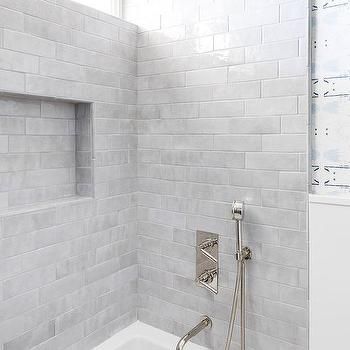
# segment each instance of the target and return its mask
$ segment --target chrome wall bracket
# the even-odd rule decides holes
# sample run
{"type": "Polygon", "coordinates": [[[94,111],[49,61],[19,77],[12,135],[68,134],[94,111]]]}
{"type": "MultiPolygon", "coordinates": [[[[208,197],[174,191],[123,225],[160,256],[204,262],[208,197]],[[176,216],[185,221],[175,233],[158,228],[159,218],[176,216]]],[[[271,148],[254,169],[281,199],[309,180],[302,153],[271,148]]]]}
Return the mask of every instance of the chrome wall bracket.
{"type": "Polygon", "coordinates": [[[233,201],[232,206],[232,219],[237,221],[241,221],[243,218],[243,202],[239,201],[233,201]]]}
{"type": "Polygon", "coordinates": [[[240,261],[247,260],[251,260],[252,258],[252,252],[250,248],[248,247],[243,247],[240,252],[238,249],[235,254],[235,256],[236,260],[240,261]]]}
{"type": "Polygon", "coordinates": [[[207,289],[213,293],[218,294],[218,234],[201,231],[197,231],[196,258],[196,280],[197,284],[207,289]]]}

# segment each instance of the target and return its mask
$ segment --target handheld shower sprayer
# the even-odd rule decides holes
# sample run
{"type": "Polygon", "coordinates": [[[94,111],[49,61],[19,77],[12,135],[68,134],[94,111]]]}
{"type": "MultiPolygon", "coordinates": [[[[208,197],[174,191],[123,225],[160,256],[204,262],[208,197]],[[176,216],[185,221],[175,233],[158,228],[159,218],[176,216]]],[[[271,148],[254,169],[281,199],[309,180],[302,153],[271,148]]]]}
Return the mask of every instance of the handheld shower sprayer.
{"type": "Polygon", "coordinates": [[[242,223],[244,211],[244,203],[239,201],[234,201],[232,205],[232,211],[233,219],[236,223],[236,247],[235,256],[237,263],[237,270],[234,290],[233,297],[230,321],[226,341],[225,350],[229,350],[231,345],[232,338],[238,307],[238,301],[240,298],[240,326],[241,350],[245,350],[245,341],[246,315],[245,304],[246,294],[245,285],[246,265],[246,260],[250,260],[252,256],[252,253],[249,247],[243,247],[242,242],[242,223]]]}

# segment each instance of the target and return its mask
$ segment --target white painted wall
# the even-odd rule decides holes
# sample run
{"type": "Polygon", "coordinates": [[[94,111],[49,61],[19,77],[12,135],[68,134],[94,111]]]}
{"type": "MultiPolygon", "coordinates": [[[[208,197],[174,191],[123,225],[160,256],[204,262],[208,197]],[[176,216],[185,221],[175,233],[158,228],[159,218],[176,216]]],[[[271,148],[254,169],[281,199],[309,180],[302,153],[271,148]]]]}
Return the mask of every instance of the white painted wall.
{"type": "Polygon", "coordinates": [[[310,202],[309,216],[310,244],[310,350],[347,349],[350,320],[350,280],[348,256],[348,252],[350,240],[348,220],[350,213],[350,198],[345,198],[310,195],[310,202]]]}
{"type": "Polygon", "coordinates": [[[350,322],[350,280],[348,256],[348,248],[350,240],[348,219],[350,212],[349,190],[350,186],[350,145],[349,141],[350,127],[350,82],[349,78],[350,66],[349,60],[350,48],[350,41],[344,33],[348,33],[350,22],[350,2],[345,0],[325,1],[313,1],[311,20],[312,36],[311,47],[312,57],[312,106],[310,134],[311,138],[312,191],[315,195],[310,195],[309,224],[310,258],[309,262],[310,280],[310,350],[348,349],[348,334],[350,322]]]}

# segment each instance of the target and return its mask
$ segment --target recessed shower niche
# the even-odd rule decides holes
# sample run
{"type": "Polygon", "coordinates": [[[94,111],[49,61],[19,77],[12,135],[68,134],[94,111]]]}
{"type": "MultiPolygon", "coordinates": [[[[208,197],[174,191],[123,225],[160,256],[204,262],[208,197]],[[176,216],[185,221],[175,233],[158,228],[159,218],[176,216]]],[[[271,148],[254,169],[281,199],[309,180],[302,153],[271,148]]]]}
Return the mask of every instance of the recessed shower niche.
{"type": "Polygon", "coordinates": [[[92,139],[90,109],[90,103],[74,103],[61,100],[53,100],[14,95],[0,95],[0,209],[3,210],[75,196],[92,196],[92,139]]]}

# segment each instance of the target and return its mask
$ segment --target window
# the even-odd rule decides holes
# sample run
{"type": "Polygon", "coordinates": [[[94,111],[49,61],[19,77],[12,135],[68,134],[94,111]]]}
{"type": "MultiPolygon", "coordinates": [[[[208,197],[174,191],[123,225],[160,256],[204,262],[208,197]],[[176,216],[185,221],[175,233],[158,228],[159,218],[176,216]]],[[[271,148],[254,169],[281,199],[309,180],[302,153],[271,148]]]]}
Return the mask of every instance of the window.
{"type": "Polygon", "coordinates": [[[121,17],[121,6],[122,0],[73,0],[75,1],[85,5],[107,13],[118,17],[121,17]]]}

